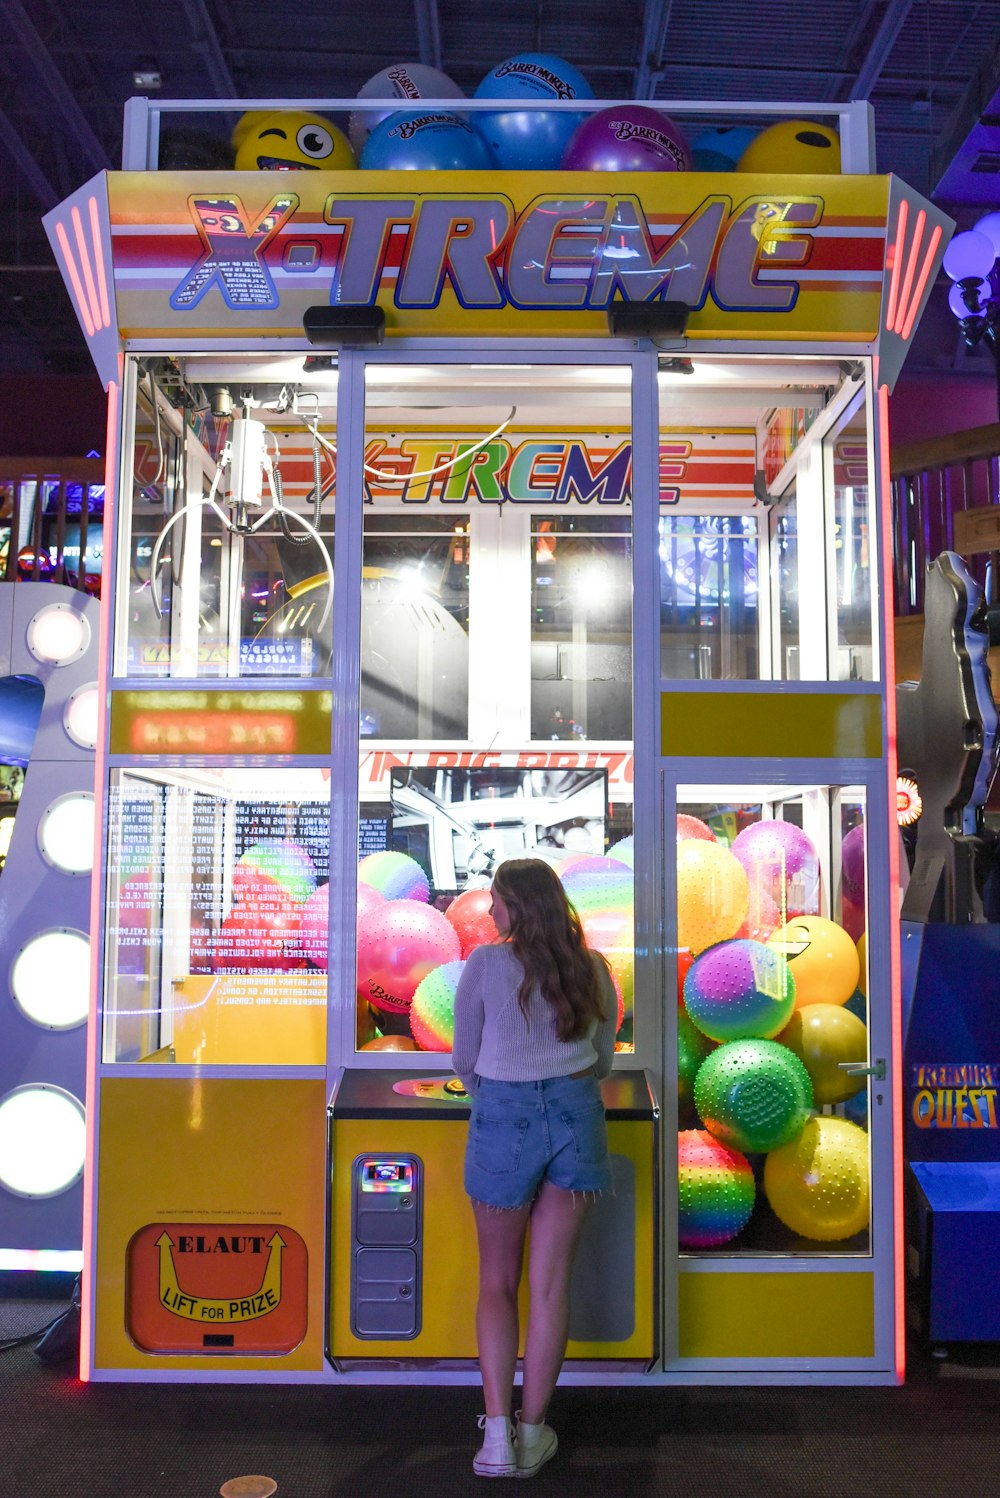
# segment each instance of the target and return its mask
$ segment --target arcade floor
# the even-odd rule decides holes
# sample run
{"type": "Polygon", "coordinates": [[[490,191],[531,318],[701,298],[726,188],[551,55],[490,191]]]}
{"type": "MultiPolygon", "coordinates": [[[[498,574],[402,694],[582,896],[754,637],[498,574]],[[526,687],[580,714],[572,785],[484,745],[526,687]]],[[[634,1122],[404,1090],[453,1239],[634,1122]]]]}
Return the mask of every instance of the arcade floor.
{"type": "MultiPolygon", "coordinates": [[[[17,1498],[213,1498],[228,1480],[246,1474],[267,1474],[277,1483],[277,1498],[442,1498],[483,1492],[485,1483],[470,1470],[480,1402],[475,1389],[359,1389],[128,1385],[80,1385],[68,1365],[43,1364],[29,1343],[0,1352],[0,1486],[17,1498]]],[[[943,1364],[913,1347],[908,1381],[904,1388],[706,1388],[669,1391],[573,1389],[558,1391],[552,1413],[562,1446],[556,1459],[533,1480],[541,1492],[572,1498],[794,1498],[994,1498],[1000,1405],[1000,1346],[955,1349],[943,1364]]],[[[0,1295],[0,1341],[22,1336],[47,1323],[61,1307],[0,1295]]]]}

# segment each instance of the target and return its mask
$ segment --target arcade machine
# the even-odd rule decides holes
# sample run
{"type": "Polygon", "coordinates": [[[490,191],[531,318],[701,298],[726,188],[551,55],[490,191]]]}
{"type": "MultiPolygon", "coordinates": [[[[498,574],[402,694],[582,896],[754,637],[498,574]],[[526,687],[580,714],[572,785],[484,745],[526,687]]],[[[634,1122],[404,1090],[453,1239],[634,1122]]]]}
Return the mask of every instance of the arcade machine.
{"type": "Polygon", "coordinates": [[[1000,1293],[995,1269],[1000,1248],[1000,1150],[998,1146],[997,977],[1000,966],[997,837],[985,827],[984,809],[997,769],[1000,745],[987,653],[991,633],[983,592],[958,555],[945,551],[928,566],[925,591],[925,626],[921,681],[899,687],[899,764],[921,807],[915,830],[914,864],[902,909],[902,950],[905,1083],[904,1134],[907,1161],[908,1269],[911,1281],[910,1311],[917,1329],[942,1357],[952,1342],[1000,1341],[1000,1293]]]}
{"type": "MultiPolygon", "coordinates": [[[[941,257],[949,224],[896,179],[875,176],[857,105],[842,108],[843,173],[826,130],[824,171],[780,176],[759,157],[732,171],[603,170],[595,157],[561,174],[365,155],[359,171],[292,103],[241,120],[235,172],[156,171],[157,108],[138,100],[130,110],[125,172],[97,176],[46,221],[108,391],[117,444],[108,545],[117,560],[104,602],[104,706],[98,774],[103,829],[96,925],[83,1377],[344,1382],[473,1381],[474,1237],[459,1170],[469,1107],[448,1068],[454,986],[469,951],[492,938],[487,889],[498,861],[525,853],[551,860],[617,981],[617,1066],[605,1087],[617,1191],[592,1212],[574,1286],[568,1378],[593,1382],[892,1381],[901,1376],[899,1160],[893,1107],[901,1082],[891,869],[896,839],[885,403],[941,257]],[[334,167],[275,177],[254,169],[294,155],[291,137],[334,167]],[[133,483],[134,458],[154,445],[165,455],[159,484],[133,483]]],[[[418,120],[375,127],[408,148],[442,126],[437,99],[418,120]]]]}

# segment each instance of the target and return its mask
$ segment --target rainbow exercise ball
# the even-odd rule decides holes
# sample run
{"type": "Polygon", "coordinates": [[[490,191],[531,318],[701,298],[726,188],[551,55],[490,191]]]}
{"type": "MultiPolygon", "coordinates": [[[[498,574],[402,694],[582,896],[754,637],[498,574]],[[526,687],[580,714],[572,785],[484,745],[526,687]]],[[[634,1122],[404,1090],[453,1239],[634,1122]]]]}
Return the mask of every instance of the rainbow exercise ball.
{"type": "Polygon", "coordinates": [[[626,864],[629,868],[634,869],[634,839],[633,835],[628,835],[610,846],[608,850],[608,857],[626,864]]]}
{"type": "Polygon", "coordinates": [[[712,944],[732,938],[746,917],[749,897],[749,886],[746,873],[733,854],[717,843],[692,839],[677,843],[677,873],[678,945],[696,954],[712,944]]]}
{"type": "Polygon", "coordinates": [[[681,1119],[691,1121],[694,1114],[694,1079],[701,1064],[715,1046],[692,1022],[682,1009],[678,1014],[678,1056],[677,1065],[679,1110],[681,1119]]]}
{"type": "Polygon", "coordinates": [[[237,170],[338,170],[353,169],[356,165],[355,155],[347,138],[335,125],[321,116],[287,111],[277,111],[263,116],[244,132],[236,153],[235,166],[237,170]]]}
{"type": "Polygon", "coordinates": [[[692,1022],[710,1039],[720,1042],[749,1038],[773,1038],[786,1026],[795,1007],[795,990],[788,963],[780,954],[757,941],[736,939],[713,945],[696,958],[685,980],[684,991],[685,1007],[692,1022]]]}
{"type": "Polygon", "coordinates": [[[577,127],[567,145],[561,161],[561,169],[574,171],[630,172],[643,171],[683,171],[689,168],[689,156],[686,143],[671,119],[661,112],[643,104],[624,104],[590,114],[577,127]]]}
{"type": "Polygon", "coordinates": [[[819,1106],[843,1102],[860,1091],[866,1085],[864,1076],[852,1076],[840,1068],[842,1063],[866,1063],[868,1048],[867,1030],[862,1020],[841,1005],[814,1002],[796,1011],[777,1039],[803,1061],[812,1083],[815,1103],[819,1106]]]}
{"type": "Polygon", "coordinates": [[[797,916],[773,933],[766,944],[787,957],[795,982],[796,1006],[800,1008],[813,1003],[845,1004],[857,989],[860,969],[857,949],[847,932],[834,922],[820,916],[797,916]]]}
{"type": "Polygon", "coordinates": [[[385,850],[366,855],[358,864],[358,880],[374,889],[387,900],[403,899],[425,901],[429,900],[429,885],[427,877],[419,863],[408,855],[392,850],[385,850]]]}
{"type": "MultiPolygon", "coordinates": [[[[518,110],[514,108],[475,114],[477,127],[492,151],[496,166],[502,169],[557,170],[570,138],[584,117],[573,111],[518,110]]],[[[476,88],[475,97],[510,101],[547,99],[555,101],[594,97],[593,91],[581,73],[567,61],[549,54],[528,52],[506,59],[491,70],[476,88]]]]}
{"type": "Polygon", "coordinates": [[[732,127],[713,127],[705,131],[694,140],[691,149],[691,169],[695,171],[733,171],[739,159],[755,137],[756,133],[752,128],[736,126],[732,127]]]}
{"type": "Polygon", "coordinates": [[[721,1143],[703,1130],[685,1130],[678,1135],[678,1173],[679,1243],[682,1248],[710,1248],[727,1243],[741,1231],[751,1216],[755,1199],[755,1185],[752,1169],[743,1155],[721,1143]]]}
{"type": "Polygon", "coordinates": [[[261,899],[275,886],[296,901],[305,902],[316,887],[316,874],[311,858],[301,846],[289,840],[275,840],[253,844],[247,848],[237,861],[234,869],[233,884],[234,895],[238,900],[251,895],[261,899]]]}
{"type": "Polygon", "coordinates": [[[869,1225],[870,1200],[868,1135],[858,1125],[836,1117],[818,1116],[809,1120],[797,1138],[770,1153],[765,1161],[763,1183],[768,1202],[778,1218],[794,1232],[805,1238],[822,1241],[835,1241],[850,1238],[869,1225]]]}
{"type": "Polygon", "coordinates": [[[466,962],[458,960],[446,963],[434,969],[423,978],[415,990],[409,1013],[409,1023],[414,1040],[422,1050],[448,1052],[452,1049],[454,1037],[454,1014],[455,992],[466,962]]]}
{"type": "Polygon", "coordinates": [[[858,988],[863,996],[867,997],[868,980],[867,975],[867,942],[866,933],[863,932],[857,941],[856,948],[859,964],[858,988]]]}
{"type": "Polygon", "coordinates": [[[805,120],[786,120],[769,127],[755,137],[741,155],[736,169],[741,172],[823,174],[838,174],[841,169],[840,143],[836,132],[821,124],[805,120]]]}
{"type": "Polygon", "coordinates": [[[476,947],[498,941],[498,932],[490,912],[492,899],[491,890],[487,887],[467,890],[452,901],[445,912],[446,918],[456,931],[460,942],[461,956],[464,960],[476,947]]]}
{"type": "Polygon", "coordinates": [[[489,149],[482,137],[472,125],[458,115],[440,112],[418,113],[394,113],[372,129],[361,152],[359,165],[362,170],[489,170],[492,165],[489,149]]]}
{"type": "Polygon", "coordinates": [[[386,900],[357,933],[357,995],[381,1011],[404,1014],[410,1007],[416,988],[433,968],[461,959],[458,935],[442,913],[430,906],[415,900],[386,900]]]}
{"type": "Polygon", "coordinates": [[[751,1152],[766,1152],[788,1142],[804,1127],[813,1104],[812,1086],[805,1066],[789,1049],[771,1040],[747,1039],[724,1044],[707,1057],[696,1075],[694,1093],[697,1112],[707,1130],[731,1148],[751,1152]]]}
{"type": "Polygon", "coordinates": [[[745,869],[751,884],[767,893],[783,913],[814,913],[819,907],[819,859],[816,849],[805,832],[793,823],[779,820],[767,820],[752,824],[741,831],[733,841],[732,852],[745,869]]]}
{"type": "Polygon", "coordinates": [[[384,68],[367,80],[358,91],[357,99],[382,99],[394,101],[388,109],[358,110],[351,114],[348,129],[350,144],[359,157],[370,132],[399,107],[399,102],[423,99],[447,99],[464,97],[462,90],[452,79],[439,70],[418,62],[401,62],[384,68]]]}

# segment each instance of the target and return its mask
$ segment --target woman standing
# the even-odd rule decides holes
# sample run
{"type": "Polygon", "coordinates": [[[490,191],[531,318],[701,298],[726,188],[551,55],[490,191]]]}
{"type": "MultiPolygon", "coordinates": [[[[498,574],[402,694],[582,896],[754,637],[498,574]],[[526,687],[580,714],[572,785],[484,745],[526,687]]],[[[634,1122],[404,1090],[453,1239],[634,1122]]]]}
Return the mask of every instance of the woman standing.
{"type": "Polygon", "coordinates": [[[494,875],[491,911],[500,941],[471,952],[456,992],[453,1064],[473,1102],[464,1175],[477,1226],[480,1274],[476,1319],[478,1349],[485,1397],[484,1442],[473,1462],[475,1472],[485,1476],[531,1476],[557,1452],[557,1436],[544,1420],[565,1354],[569,1316],[568,1293],[573,1256],[593,1194],[611,1187],[605,1119],[598,1079],[611,1071],[618,1004],[607,963],[586,945],[581,925],[553,868],[539,859],[503,862],[494,875]],[[531,1226],[528,1261],[529,1305],[523,1360],[522,1412],[515,1435],[510,1416],[519,1338],[518,1301],[525,1236],[531,1226]]]}

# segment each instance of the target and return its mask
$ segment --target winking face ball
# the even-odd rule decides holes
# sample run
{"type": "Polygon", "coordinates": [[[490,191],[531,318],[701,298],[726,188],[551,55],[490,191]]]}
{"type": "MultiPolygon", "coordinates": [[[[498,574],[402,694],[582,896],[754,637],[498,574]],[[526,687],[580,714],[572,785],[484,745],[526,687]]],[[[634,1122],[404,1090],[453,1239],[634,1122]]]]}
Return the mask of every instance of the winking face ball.
{"type": "Polygon", "coordinates": [[[772,934],[767,944],[787,958],[795,983],[795,1001],[798,1008],[815,1003],[846,1004],[859,984],[860,965],[856,946],[845,930],[834,922],[818,916],[800,916],[788,922],[772,934]]]}
{"type": "Polygon", "coordinates": [[[236,153],[235,168],[241,170],[289,171],[296,170],[338,170],[353,169],[356,165],[355,155],[346,136],[329,121],[318,115],[279,111],[260,116],[243,134],[236,153]]]}

